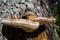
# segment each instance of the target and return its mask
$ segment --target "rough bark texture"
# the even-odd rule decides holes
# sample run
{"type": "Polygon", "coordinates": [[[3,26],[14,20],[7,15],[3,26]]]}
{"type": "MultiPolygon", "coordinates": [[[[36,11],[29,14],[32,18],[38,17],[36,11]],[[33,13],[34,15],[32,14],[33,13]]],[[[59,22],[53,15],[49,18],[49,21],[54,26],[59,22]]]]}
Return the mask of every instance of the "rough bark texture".
{"type": "MultiPolygon", "coordinates": [[[[42,12],[42,15],[40,16],[49,17],[53,16],[53,15],[51,11],[51,7],[52,3],[50,6],[49,0],[40,0],[41,2],[40,8],[41,7],[42,8],[40,12],[42,12]]],[[[55,26],[52,24],[47,24],[44,26],[46,26],[48,33],[50,39],[48,40],[56,40],[55,37],[56,39],[54,29],[53,27],[55,26]]],[[[38,0],[38,2],[39,2],[39,1],[38,0]]],[[[39,16],[39,13],[38,14],[39,16]]]]}
{"type": "MultiPolygon", "coordinates": [[[[12,16],[13,19],[15,16],[14,15],[17,15],[19,18],[22,17],[22,15],[24,15],[25,12],[25,9],[27,9],[27,8],[36,13],[38,16],[48,17],[48,18],[54,15],[51,13],[51,7],[50,6],[49,0],[34,0],[33,1],[31,0],[29,2],[26,2],[24,0],[0,0],[0,4],[1,6],[0,6],[0,10],[1,11],[0,14],[2,14],[2,16],[0,17],[7,18],[12,16]],[[24,4],[20,5],[21,2],[24,4]],[[21,7],[20,6],[21,6],[21,7]]],[[[42,29],[40,28],[40,29],[38,29],[35,32],[32,32],[32,33],[26,33],[25,31],[22,30],[22,31],[19,29],[8,27],[6,26],[5,27],[3,26],[3,29],[2,29],[3,31],[2,31],[4,36],[7,37],[9,40],[12,40],[13,39],[13,40],[20,40],[20,37],[21,37],[21,40],[25,40],[26,38],[29,38],[27,40],[55,40],[55,35],[54,35],[54,28],[53,28],[53,24],[46,24],[45,26],[40,26],[40,27],[44,27],[42,29]],[[11,34],[13,37],[11,37],[11,34]],[[25,35],[25,36],[22,36],[22,35],[25,35]],[[17,35],[17,38],[16,38],[17,35]],[[8,28],[6,29],[6,28],[8,28]],[[14,30],[12,31],[12,30],[14,30]],[[41,32],[41,31],[43,31],[41,32]],[[17,33],[19,33],[17,34],[17,33]],[[20,33],[22,33],[20,34],[20,33]],[[23,34],[21,35],[21,34],[23,34]],[[25,37],[27,37],[25,38],[25,37]],[[47,39],[47,38],[49,38],[47,39]],[[7,34],[6,33],[7,33],[7,34]],[[19,36],[20,35],[20,36],[19,36]],[[48,36],[48,37],[47,36],[48,36]]]]}

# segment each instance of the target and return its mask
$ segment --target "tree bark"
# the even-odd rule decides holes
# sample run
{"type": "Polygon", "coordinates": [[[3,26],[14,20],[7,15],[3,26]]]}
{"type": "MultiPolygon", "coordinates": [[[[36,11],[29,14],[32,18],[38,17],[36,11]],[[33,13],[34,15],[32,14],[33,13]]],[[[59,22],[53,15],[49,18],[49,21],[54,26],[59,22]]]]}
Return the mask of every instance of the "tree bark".
{"type": "MultiPolygon", "coordinates": [[[[50,0],[39,0],[37,3],[40,4],[38,2],[41,1],[41,5],[40,5],[41,9],[39,10],[43,10],[39,12],[43,14],[40,16],[49,17],[47,18],[52,17],[53,17],[53,14],[51,10],[52,4],[48,1],[50,0]]],[[[48,33],[50,39],[48,40],[56,40],[55,32],[54,31],[54,27],[53,29],[54,25],[55,24],[48,24],[44,25],[46,26],[48,33]]],[[[40,17],[39,13],[38,14],[40,17]]]]}
{"type": "MultiPolygon", "coordinates": [[[[26,39],[26,40],[55,40],[55,32],[54,32],[53,24],[40,25],[40,27],[35,31],[30,33],[25,32],[24,30],[10,27],[9,25],[3,25],[2,32],[4,36],[7,37],[8,40],[25,40],[26,39]],[[9,26],[7,27],[7,26],[9,26]],[[19,33],[17,34],[17,33],[19,33]],[[12,37],[12,36],[14,36],[12,37]],[[22,31],[21,31],[22,30],[22,31]],[[21,37],[21,38],[20,37],[21,37]],[[26,39],[27,38],[27,39],[26,39]]],[[[52,16],[53,17],[53,13],[51,12],[51,6],[50,6],[51,4],[49,3],[49,0],[33,0],[33,2],[32,2],[34,4],[34,6],[27,3],[27,5],[26,6],[28,6],[27,8],[29,8],[30,10],[32,10],[37,13],[36,13],[38,16],[42,16],[42,17],[48,17],[48,18],[52,16]],[[28,5],[30,5],[29,7],[28,5]],[[32,7],[31,6],[32,6],[32,7]],[[32,9],[31,8],[32,8],[32,9]]],[[[16,10],[16,8],[18,9],[19,5],[14,5],[14,6],[12,6],[13,4],[15,4],[15,2],[11,2],[11,0],[8,0],[8,3],[7,0],[2,2],[3,4],[2,4],[2,6],[1,6],[4,9],[6,8],[5,12],[8,9],[9,11],[8,12],[9,14],[12,13],[13,15],[12,16],[14,15],[14,12],[16,15],[20,17],[20,16],[23,16],[20,13],[24,13],[24,11],[23,10],[25,10],[25,6],[24,7],[22,7],[22,9],[19,8],[19,11],[18,10],[16,10]],[[9,4],[10,1],[12,5],[9,4]],[[13,9],[14,11],[12,12],[12,10],[11,9],[13,9]],[[21,12],[21,10],[23,11],[21,12]],[[16,6],[16,7],[13,7],[16,6]],[[4,2],[4,3],[3,3],[4,2]],[[15,9],[14,8],[15,8],[15,9]],[[23,9],[24,8],[24,9],[23,9]],[[23,9],[23,10],[22,10],[23,9]],[[10,12],[9,11],[10,11],[10,12]]],[[[17,4],[18,1],[15,0],[17,4]]],[[[6,15],[4,17],[6,17],[6,15]]],[[[24,2],[24,1],[21,1],[24,2]]],[[[4,12],[1,12],[4,13],[4,12]]],[[[24,4],[24,3],[23,3],[24,4]]],[[[2,11],[2,10],[1,10],[2,11]]],[[[9,16],[8,17],[9,17],[9,16]]]]}

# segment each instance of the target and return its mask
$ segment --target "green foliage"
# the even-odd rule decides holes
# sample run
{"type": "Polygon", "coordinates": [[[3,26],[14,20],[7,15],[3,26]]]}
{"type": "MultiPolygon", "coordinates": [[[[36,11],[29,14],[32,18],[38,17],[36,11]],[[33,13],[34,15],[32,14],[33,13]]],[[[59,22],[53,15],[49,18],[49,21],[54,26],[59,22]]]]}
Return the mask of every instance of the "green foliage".
{"type": "Polygon", "coordinates": [[[54,4],[52,8],[53,8],[52,11],[53,9],[53,14],[56,19],[56,23],[59,27],[60,25],[60,12],[59,14],[60,10],[59,11],[60,7],[59,0],[58,2],[57,0],[58,4],[54,4]]]}
{"type": "Polygon", "coordinates": [[[59,35],[60,38],[60,27],[59,27],[57,28],[56,29],[56,30],[59,35]]]}
{"type": "Polygon", "coordinates": [[[60,6],[59,2],[58,0],[58,4],[54,4],[52,8],[54,17],[56,18],[56,25],[58,25],[59,27],[57,28],[56,29],[59,36],[60,37],[60,6]]]}
{"type": "Polygon", "coordinates": [[[60,18],[57,14],[55,17],[56,17],[56,25],[60,26],[60,18]]]}

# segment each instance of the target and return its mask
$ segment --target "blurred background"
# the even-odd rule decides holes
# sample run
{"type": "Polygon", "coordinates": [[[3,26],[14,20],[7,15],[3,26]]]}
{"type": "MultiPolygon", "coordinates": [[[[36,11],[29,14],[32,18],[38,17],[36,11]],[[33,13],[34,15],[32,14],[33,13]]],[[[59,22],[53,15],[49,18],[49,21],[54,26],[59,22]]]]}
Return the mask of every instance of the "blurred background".
{"type": "Polygon", "coordinates": [[[60,0],[55,0],[53,1],[51,0],[53,5],[52,9],[54,16],[56,19],[56,24],[58,27],[57,26],[56,30],[60,38],[60,0]]]}

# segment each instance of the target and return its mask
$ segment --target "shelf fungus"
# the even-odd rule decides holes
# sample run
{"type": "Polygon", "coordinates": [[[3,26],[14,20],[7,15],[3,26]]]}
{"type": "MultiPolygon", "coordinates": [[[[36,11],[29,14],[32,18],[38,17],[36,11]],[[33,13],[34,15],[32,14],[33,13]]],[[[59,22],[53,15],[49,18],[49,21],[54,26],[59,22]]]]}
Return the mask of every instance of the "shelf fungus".
{"type": "Polygon", "coordinates": [[[4,19],[6,20],[2,20],[2,24],[8,25],[12,26],[16,28],[22,28],[23,29],[27,32],[31,32],[37,29],[38,27],[39,29],[39,24],[40,26],[39,22],[34,22],[29,20],[23,19],[4,19]]]}
{"type": "Polygon", "coordinates": [[[37,22],[39,22],[41,24],[49,24],[57,22],[56,21],[56,19],[55,18],[51,18],[41,17],[37,17],[33,19],[30,20],[37,22]]]}

